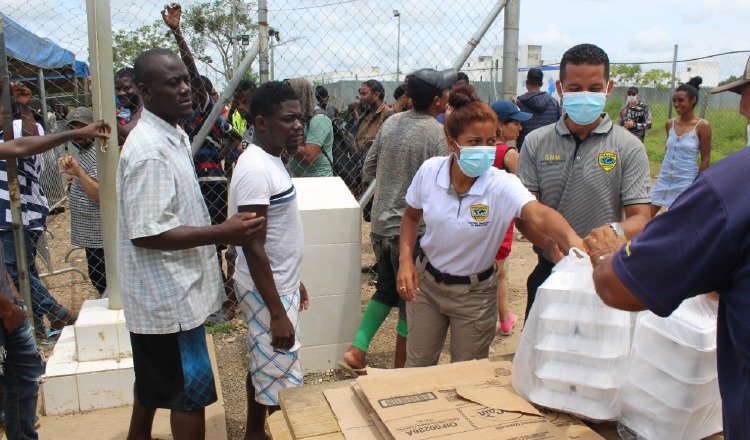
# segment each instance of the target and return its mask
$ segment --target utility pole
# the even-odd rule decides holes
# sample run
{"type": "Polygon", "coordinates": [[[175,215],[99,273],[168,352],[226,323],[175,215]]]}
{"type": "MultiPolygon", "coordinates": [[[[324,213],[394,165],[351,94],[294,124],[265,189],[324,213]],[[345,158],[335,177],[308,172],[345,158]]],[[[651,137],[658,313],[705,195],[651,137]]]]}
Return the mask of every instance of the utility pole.
{"type": "Polygon", "coordinates": [[[397,59],[396,78],[396,82],[400,81],[400,44],[401,22],[401,13],[397,10],[393,10],[393,16],[397,18],[397,59]]]}
{"type": "Polygon", "coordinates": [[[504,30],[503,53],[502,78],[502,99],[511,99],[515,97],[517,80],[518,66],[519,25],[520,15],[520,0],[509,0],[505,8],[504,15],[504,30]]]}
{"type": "Polygon", "coordinates": [[[265,0],[258,0],[258,14],[259,36],[260,49],[259,58],[260,70],[259,75],[261,84],[269,81],[269,50],[268,46],[269,38],[269,30],[267,12],[268,14],[267,1],[265,0]]]}
{"type": "Polygon", "coordinates": [[[238,24],[237,17],[239,6],[242,0],[234,0],[232,4],[232,25],[231,29],[232,51],[232,62],[231,60],[232,74],[236,70],[238,63],[239,44],[238,37],[238,24]]]}

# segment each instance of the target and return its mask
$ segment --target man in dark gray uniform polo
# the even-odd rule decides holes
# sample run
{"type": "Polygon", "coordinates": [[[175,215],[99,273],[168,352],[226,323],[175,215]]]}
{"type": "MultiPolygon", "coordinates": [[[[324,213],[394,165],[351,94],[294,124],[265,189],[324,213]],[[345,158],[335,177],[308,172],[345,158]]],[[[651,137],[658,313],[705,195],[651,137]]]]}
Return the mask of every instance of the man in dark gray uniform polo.
{"type": "MultiPolygon", "coordinates": [[[[641,232],[650,217],[649,205],[650,199],[648,158],[641,142],[626,130],[614,124],[604,110],[604,105],[612,90],[613,81],[609,79],[609,62],[606,52],[593,44],[580,44],[566,51],[561,61],[560,80],[556,83],[558,94],[562,96],[563,114],[556,124],[540,128],[527,135],[520,157],[518,175],[526,187],[543,203],[557,210],[582,238],[599,228],[611,228],[618,234],[628,238],[641,232]]],[[[540,261],[527,280],[527,318],[538,288],[550,274],[553,266],[562,256],[553,240],[520,220],[517,224],[520,231],[535,243],[547,243],[544,249],[535,247],[540,261]]]]}

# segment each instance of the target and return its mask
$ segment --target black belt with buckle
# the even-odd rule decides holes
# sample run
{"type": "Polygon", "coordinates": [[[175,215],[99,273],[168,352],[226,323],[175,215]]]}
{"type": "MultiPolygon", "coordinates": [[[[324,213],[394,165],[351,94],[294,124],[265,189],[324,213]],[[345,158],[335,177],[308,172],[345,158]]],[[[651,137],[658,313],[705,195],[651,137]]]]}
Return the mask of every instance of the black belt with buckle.
{"type": "MultiPolygon", "coordinates": [[[[436,281],[448,285],[454,285],[461,284],[466,285],[471,284],[471,276],[457,276],[441,272],[433,266],[428,261],[425,268],[433,277],[436,281]]],[[[495,269],[494,265],[476,275],[479,282],[484,281],[494,274],[495,269]]]]}

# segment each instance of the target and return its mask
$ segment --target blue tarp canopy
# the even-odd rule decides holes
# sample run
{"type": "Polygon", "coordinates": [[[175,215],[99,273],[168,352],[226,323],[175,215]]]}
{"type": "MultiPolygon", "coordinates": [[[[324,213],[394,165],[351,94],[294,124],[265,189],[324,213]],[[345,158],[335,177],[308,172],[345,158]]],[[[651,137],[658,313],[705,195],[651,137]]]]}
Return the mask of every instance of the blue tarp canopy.
{"type": "Polygon", "coordinates": [[[69,92],[73,90],[73,77],[84,78],[89,76],[89,68],[85,62],[75,60],[74,54],[70,51],[61,47],[48,39],[38,36],[4,14],[0,12],[0,17],[3,21],[5,45],[11,80],[28,82],[33,91],[38,84],[38,69],[42,68],[46,82],[45,87],[48,93],[69,92]]]}
{"type": "Polygon", "coordinates": [[[37,67],[45,69],[59,69],[74,63],[74,57],[73,53],[61,47],[47,39],[39,37],[8,17],[7,15],[0,13],[4,23],[6,54],[15,59],[37,67]]]}

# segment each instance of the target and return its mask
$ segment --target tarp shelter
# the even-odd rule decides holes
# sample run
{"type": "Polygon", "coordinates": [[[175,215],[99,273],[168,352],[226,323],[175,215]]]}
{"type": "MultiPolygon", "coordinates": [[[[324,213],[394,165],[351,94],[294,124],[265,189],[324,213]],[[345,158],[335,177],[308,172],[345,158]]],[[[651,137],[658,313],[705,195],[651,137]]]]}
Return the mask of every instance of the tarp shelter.
{"type": "Polygon", "coordinates": [[[4,37],[11,81],[24,81],[34,93],[49,95],[63,93],[76,95],[83,92],[86,79],[89,75],[88,65],[84,62],[75,60],[74,54],[49,40],[38,36],[4,14],[0,13],[4,26],[4,37]],[[43,85],[39,79],[44,78],[43,85]]]}

